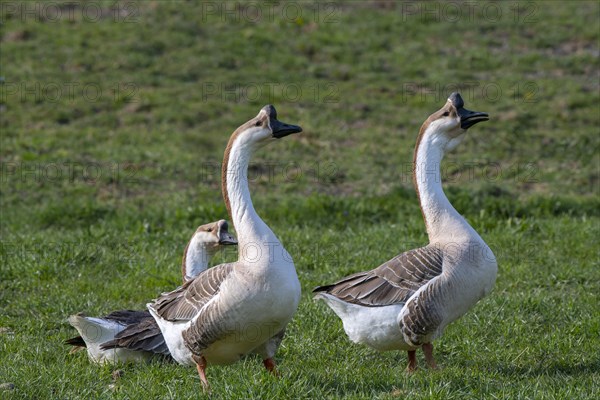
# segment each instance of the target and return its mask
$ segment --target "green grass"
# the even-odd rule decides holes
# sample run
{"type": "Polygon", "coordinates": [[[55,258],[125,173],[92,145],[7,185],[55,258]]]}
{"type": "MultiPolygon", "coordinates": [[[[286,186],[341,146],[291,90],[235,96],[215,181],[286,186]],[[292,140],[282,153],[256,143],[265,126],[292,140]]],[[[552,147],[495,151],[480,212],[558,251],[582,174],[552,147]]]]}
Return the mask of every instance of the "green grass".
{"type": "MultiPolygon", "coordinates": [[[[226,216],[219,190],[219,164],[230,133],[268,103],[276,104],[281,120],[302,125],[304,132],[266,147],[257,153],[250,171],[254,205],[294,257],[304,295],[278,356],[281,378],[268,376],[257,359],[207,370],[215,398],[594,399],[600,397],[599,235],[600,229],[599,5],[595,2],[520,2],[480,3],[470,14],[467,4],[447,3],[292,3],[295,7],[260,2],[261,23],[252,22],[256,8],[218,8],[218,3],[122,2],[2,3],[0,33],[0,236],[0,383],[13,382],[16,388],[0,393],[7,399],[84,398],[152,399],[201,397],[199,380],[193,368],[160,364],[119,366],[125,374],[111,387],[113,366],[92,366],[82,352],[70,356],[62,341],[74,334],[65,317],[80,310],[96,316],[119,308],[142,308],[149,299],[177,284],[181,252],[195,226],[226,216]],[[405,375],[406,355],[399,352],[379,353],[349,342],[338,319],[324,304],[311,301],[310,288],[353,272],[374,267],[402,251],[426,243],[427,239],[409,174],[413,147],[420,124],[458,86],[469,108],[490,113],[491,121],[473,128],[462,145],[443,162],[447,196],[494,250],[500,264],[494,292],[448,329],[435,348],[441,370],[405,375]]],[[[236,259],[234,250],[217,256],[217,262],[236,259]]]]}

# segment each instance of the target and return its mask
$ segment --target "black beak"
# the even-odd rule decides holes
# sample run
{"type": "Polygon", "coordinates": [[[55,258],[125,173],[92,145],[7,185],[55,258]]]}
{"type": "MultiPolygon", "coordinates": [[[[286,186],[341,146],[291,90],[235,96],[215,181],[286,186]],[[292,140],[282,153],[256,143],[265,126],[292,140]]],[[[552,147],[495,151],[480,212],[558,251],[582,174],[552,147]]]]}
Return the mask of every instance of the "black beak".
{"type": "Polygon", "coordinates": [[[490,120],[488,114],[484,112],[480,112],[472,111],[462,108],[457,110],[458,114],[461,119],[461,128],[465,130],[476,124],[480,122],[486,121],[490,120]]]}
{"type": "Polygon", "coordinates": [[[219,239],[219,245],[236,245],[239,243],[238,242],[232,235],[227,232],[221,232],[219,239]]]}
{"type": "Polygon", "coordinates": [[[288,124],[275,119],[270,119],[270,123],[272,131],[273,137],[278,138],[282,138],[291,134],[302,132],[302,128],[300,126],[288,124]]]}
{"type": "Polygon", "coordinates": [[[450,94],[449,99],[454,105],[461,120],[461,128],[465,130],[478,123],[489,120],[489,116],[486,112],[481,112],[471,111],[464,108],[464,102],[459,93],[455,93],[450,94]]]}
{"type": "Polygon", "coordinates": [[[262,108],[265,110],[269,116],[270,120],[270,125],[272,132],[273,137],[278,138],[282,138],[291,134],[302,132],[302,128],[300,126],[288,124],[280,121],[277,118],[277,113],[275,107],[272,105],[268,105],[262,108]]]}
{"type": "Polygon", "coordinates": [[[219,220],[219,245],[237,245],[238,243],[237,239],[232,235],[228,232],[228,224],[225,220],[221,220],[220,222],[219,220]]]}

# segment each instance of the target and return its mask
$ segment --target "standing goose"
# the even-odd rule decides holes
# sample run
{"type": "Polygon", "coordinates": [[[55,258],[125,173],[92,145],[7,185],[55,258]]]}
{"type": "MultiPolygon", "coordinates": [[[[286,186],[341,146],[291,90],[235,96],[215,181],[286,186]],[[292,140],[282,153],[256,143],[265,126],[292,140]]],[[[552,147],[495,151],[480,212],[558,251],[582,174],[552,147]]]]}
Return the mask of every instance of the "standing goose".
{"type": "Polygon", "coordinates": [[[148,308],[159,325],[172,356],[181,364],[196,365],[203,387],[208,391],[209,385],[205,374],[206,364],[231,364],[244,355],[257,350],[263,355],[264,364],[269,370],[274,371],[274,362],[272,358],[277,347],[275,338],[282,332],[295,313],[300,299],[300,286],[292,258],[269,227],[260,218],[253,207],[248,186],[247,171],[250,158],[256,149],[274,140],[301,131],[301,127],[283,123],[277,120],[277,112],[271,104],[261,109],[258,115],[238,128],[231,136],[224,155],[222,175],[222,189],[226,206],[237,232],[239,244],[237,262],[218,265],[204,272],[174,291],[162,295],[153,303],[148,303],[148,308]]]}
{"type": "Polygon", "coordinates": [[[479,300],[489,293],[495,282],[497,271],[497,262],[491,250],[478,234],[452,206],[444,194],[441,183],[440,164],[445,153],[456,147],[463,139],[467,129],[479,122],[488,120],[488,114],[466,110],[463,101],[459,93],[453,93],[443,107],[428,118],[421,127],[414,153],[413,181],[415,186],[430,242],[427,246],[405,252],[372,270],[351,275],[333,284],[314,288],[315,298],[323,299],[342,320],[345,332],[353,342],[365,344],[380,351],[393,350],[408,350],[408,371],[416,370],[416,349],[422,346],[428,366],[436,369],[432,341],[441,336],[446,326],[463,315],[479,300]]]}
{"type": "MultiPolygon", "coordinates": [[[[74,351],[85,347],[92,362],[102,363],[129,362],[147,361],[156,356],[168,356],[169,352],[158,326],[148,311],[119,310],[100,318],[92,317],[87,317],[80,313],[69,317],[70,324],[76,328],[81,335],[64,341],[65,343],[75,346],[74,351]]],[[[207,269],[211,258],[226,245],[234,245],[238,242],[228,231],[228,223],[223,220],[199,226],[185,248],[182,263],[183,283],[207,269]]]]}

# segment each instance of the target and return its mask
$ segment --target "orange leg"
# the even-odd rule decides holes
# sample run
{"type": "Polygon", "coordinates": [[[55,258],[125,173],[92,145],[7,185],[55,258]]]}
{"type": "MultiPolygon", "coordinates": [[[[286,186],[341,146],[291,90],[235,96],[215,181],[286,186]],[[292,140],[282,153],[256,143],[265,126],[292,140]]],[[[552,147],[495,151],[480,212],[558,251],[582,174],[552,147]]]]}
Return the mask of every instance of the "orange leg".
{"type": "Polygon", "coordinates": [[[276,376],[279,376],[279,374],[277,370],[276,369],[276,363],[274,359],[272,358],[267,358],[263,360],[263,363],[266,369],[271,373],[276,376]]]}
{"type": "Polygon", "coordinates": [[[438,368],[433,355],[433,345],[430,343],[424,343],[422,347],[425,357],[425,359],[429,367],[433,369],[437,369],[438,368]]]}
{"type": "Polygon", "coordinates": [[[416,350],[410,350],[412,351],[408,351],[408,364],[407,371],[408,373],[412,373],[416,371],[417,369],[416,350]]]}
{"type": "Polygon", "coordinates": [[[210,392],[210,386],[206,377],[205,370],[207,365],[206,362],[205,358],[201,356],[197,356],[193,355],[192,357],[194,361],[196,364],[197,369],[203,388],[206,392],[210,392]]]}

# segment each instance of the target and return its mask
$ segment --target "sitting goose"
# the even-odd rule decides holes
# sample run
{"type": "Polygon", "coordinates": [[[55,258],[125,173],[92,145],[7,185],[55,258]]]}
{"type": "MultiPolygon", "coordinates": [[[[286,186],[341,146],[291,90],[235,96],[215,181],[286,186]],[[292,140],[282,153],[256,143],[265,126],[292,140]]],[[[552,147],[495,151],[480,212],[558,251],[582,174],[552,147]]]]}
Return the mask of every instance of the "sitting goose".
{"type": "Polygon", "coordinates": [[[314,289],[316,299],[323,299],[342,320],[345,332],[353,342],[365,344],[380,351],[393,350],[408,350],[408,371],[416,370],[416,349],[422,346],[428,366],[436,368],[433,352],[432,341],[441,336],[446,326],[463,315],[492,289],[497,275],[497,264],[493,253],[479,235],[452,206],[444,194],[441,183],[440,164],[445,152],[452,150],[461,142],[467,129],[479,122],[488,120],[488,114],[466,110],[463,101],[459,93],[453,93],[443,107],[428,118],[421,127],[414,153],[413,181],[416,189],[430,242],[427,246],[405,252],[372,270],[351,275],[333,284],[318,287],[314,289]]]}
{"type": "Polygon", "coordinates": [[[301,127],[283,123],[277,120],[277,112],[271,104],[262,108],[256,117],[243,124],[232,134],[224,154],[222,177],[223,196],[229,213],[238,234],[238,262],[218,265],[204,272],[174,291],[162,295],[153,303],[148,303],[148,308],[158,323],[173,358],[181,364],[196,365],[203,386],[207,391],[209,387],[205,372],[207,364],[232,364],[245,355],[257,350],[263,354],[265,367],[274,372],[273,356],[277,347],[275,338],[282,332],[295,313],[300,299],[300,286],[292,258],[269,227],[263,222],[254,209],[249,193],[247,173],[250,158],[256,149],[274,140],[301,131],[301,127]]]}
{"type": "MultiPolygon", "coordinates": [[[[160,330],[154,319],[148,311],[119,310],[111,313],[101,318],[87,317],[80,313],[69,317],[69,322],[77,329],[81,336],[68,339],[64,343],[76,346],[73,351],[86,347],[90,360],[99,363],[131,362],[148,361],[154,356],[169,356],[168,348],[165,343],[160,330]]],[[[211,258],[226,245],[234,245],[238,242],[228,231],[228,223],[223,220],[199,226],[185,248],[182,263],[183,283],[207,269],[211,258]]]]}

